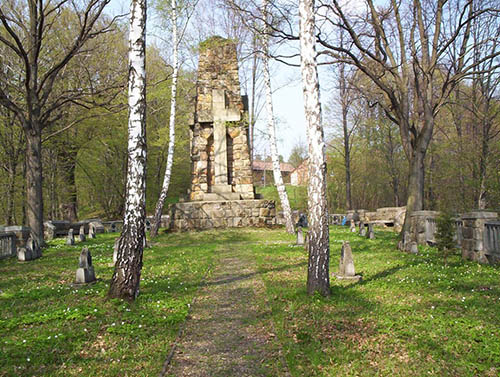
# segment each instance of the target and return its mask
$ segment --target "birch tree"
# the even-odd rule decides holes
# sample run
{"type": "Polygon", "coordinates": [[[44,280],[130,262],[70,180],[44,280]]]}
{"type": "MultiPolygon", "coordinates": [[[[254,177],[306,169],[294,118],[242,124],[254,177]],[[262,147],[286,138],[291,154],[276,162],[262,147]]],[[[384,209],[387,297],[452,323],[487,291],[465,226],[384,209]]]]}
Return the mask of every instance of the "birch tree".
{"type": "Polygon", "coordinates": [[[177,0],[172,0],[171,3],[172,39],[173,47],[173,70],[171,92],[171,105],[169,123],[169,140],[167,162],[163,183],[159,198],[156,204],[154,216],[150,233],[150,237],[156,237],[160,226],[164,204],[169,188],[173,162],[175,141],[175,127],[176,105],[176,99],[178,75],[178,68],[179,64],[178,59],[178,47],[177,12],[177,0]]]}
{"type": "Polygon", "coordinates": [[[273,168],[274,181],[277,189],[284,214],[287,233],[294,233],[294,228],[288,196],[286,191],[281,172],[279,156],[277,148],[276,133],[273,108],[271,84],[269,68],[269,31],[267,26],[268,22],[268,0],[264,0],[262,6],[265,23],[265,29],[262,35],[262,42],[263,54],[262,52],[263,75],[266,97],[267,127],[268,128],[271,156],[273,168]]]}
{"type": "Polygon", "coordinates": [[[113,298],[121,298],[131,301],[135,299],[139,293],[139,288],[142,265],[143,249],[145,241],[146,161],[146,72],[145,68],[146,10],[146,0],[131,0],[130,13],[129,52],[129,75],[128,98],[129,113],[128,128],[128,162],[125,211],[123,229],[118,242],[118,255],[108,295],[113,298]]]}
{"type": "Polygon", "coordinates": [[[309,256],[308,265],[307,288],[308,295],[317,292],[324,296],[330,295],[329,270],[329,235],[326,184],[326,148],[322,123],[321,114],[319,83],[316,58],[314,0],[300,0],[299,7],[300,49],[304,104],[309,155],[308,171],[309,177],[308,188],[309,256]]]}

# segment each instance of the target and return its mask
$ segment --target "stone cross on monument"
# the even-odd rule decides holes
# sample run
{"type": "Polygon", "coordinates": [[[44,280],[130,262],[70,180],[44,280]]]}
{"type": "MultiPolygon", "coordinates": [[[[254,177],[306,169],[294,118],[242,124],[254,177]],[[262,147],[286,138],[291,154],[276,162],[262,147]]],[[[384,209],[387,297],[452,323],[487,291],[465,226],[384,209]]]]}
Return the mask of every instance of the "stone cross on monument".
{"type": "Polygon", "coordinates": [[[215,179],[215,185],[212,189],[213,192],[221,193],[224,192],[231,192],[232,188],[228,183],[228,171],[227,148],[226,136],[227,132],[226,121],[236,122],[241,120],[241,114],[238,109],[228,108],[228,104],[226,98],[225,91],[220,89],[212,89],[212,105],[214,134],[214,149],[215,159],[214,163],[215,179]]]}

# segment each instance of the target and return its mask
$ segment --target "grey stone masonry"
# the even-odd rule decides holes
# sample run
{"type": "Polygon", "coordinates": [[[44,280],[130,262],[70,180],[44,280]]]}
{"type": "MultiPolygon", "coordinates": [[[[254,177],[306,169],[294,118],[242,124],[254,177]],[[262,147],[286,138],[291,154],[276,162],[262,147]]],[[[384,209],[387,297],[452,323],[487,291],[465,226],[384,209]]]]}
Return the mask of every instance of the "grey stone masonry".
{"type": "Polygon", "coordinates": [[[435,244],[436,220],[440,212],[435,211],[425,211],[415,211],[411,213],[410,218],[410,235],[411,241],[415,242],[419,245],[435,244]]]}
{"type": "Polygon", "coordinates": [[[24,247],[26,244],[30,236],[31,232],[31,231],[30,227],[22,226],[8,226],[3,228],[4,231],[10,233],[14,233],[16,236],[16,246],[19,247],[24,247]]]}
{"type": "Polygon", "coordinates": [[[305,242],[304,241],[304,235],[302,227],[297,227],[297,238],[296,245],[300,246],[304,246],[305,242]]]}
{"type": "Polygon", "coordinates": [[[359,280],[361,277],[355,273],[355,269],[351,247],[348,241],[344,241],[342,246],[340,259],[339,266],[339,273],[335,276],[339,279],[359,280]]]}
{"type": "Polygon", "coordinates": [[[68,245],[74,245],[75,243],[73,231],[73,229],[69,229],[66,241],[67,246],[68,245]]]}
{"type": "Polygon", "coordinates": [[[93,224],[91,223],[90,222],[89,227],[88,238],[91,239],[97,238],[96,237],[96,230],[93,224]]]}
{"type": "Polygon", "coordinates": [[[369,239],[375,239],[374,230],[374,224],[372,223],[368,223],[368,229],[366,233],[366,237],[369,239]]]}
{"type": "Polygon", "coordinates": [[[16,237],[15,233],[11,232],[4,232],[0,231],[0,259],[11,257],[16,255],[17,251],[16,241],[16,237]]]}
{"type": "Polygon", "coordinates": [[[359,225],[359,234],[360,236],[365,237],[366,235],[366,229],[365,224],[363,220],[360,220],[359,225]]]}
{"type": "Polygon", "coordinates": [[[276,225],[276,210],[274,201],[264,200],[239,200],[235,201],[198,201],[179,203],[171,206],[171,217],[170,230],[183,231],[219,228],[256,226],[260,227],[276,225]]]}
{"type": "Polygon", "coordinates": [[[495,264],[500,263],[500,221],[491,221],[486,223],[485,224],[484,239],[485,255],[488,260],[490,264],[495,264]]]}
{"type": "Polygon", "coordinates": [[[247,101],[240,95],[240,88],[236,45],[234,41],[217,37],[211,37],[200,45],[200,50],[196,91],[196,98],[193,117],[190,121],[191,171],[191,188],[189,194],[189,201],[202,201],[254,199],[253,176],[251,166],[249,145],[247,101]]]}
{"type": "Polygon", "coordinates": [[[79,258],[79,267],[76,272],[76,277],[75,282],[78,284],[84,284],[94,282],[96,279],[94,269],[92,263],[92,259],[91,254],[88,248],[83,248],[79,258]]]}
{"type": "Polygon", "coordinates": [[[85,230],[85,226],[82,225],[80,228],[79,233],[79,238],[80,242],[82,242],[86,241],[85,230]]]}
{"type": "Polygon", "coordinates": [[[471,260],[486,264],[493,262],[495,258],[491,256],[493,253],[485,248],[485,224],[494,221],[498,219],[498,214],[495,212],[477,211],[468,213],[462,215],[463,226],[462,231],[462,259],[471,260]]]}
{"type": "Polygon", "coordinates": [[[18,260],[21,261],[28,261],[36,259],[41,257],[42,255],[41,249],[37,241],[30,236],[27,242],[25,247],[19,248],[17,252],[18,260]]]}

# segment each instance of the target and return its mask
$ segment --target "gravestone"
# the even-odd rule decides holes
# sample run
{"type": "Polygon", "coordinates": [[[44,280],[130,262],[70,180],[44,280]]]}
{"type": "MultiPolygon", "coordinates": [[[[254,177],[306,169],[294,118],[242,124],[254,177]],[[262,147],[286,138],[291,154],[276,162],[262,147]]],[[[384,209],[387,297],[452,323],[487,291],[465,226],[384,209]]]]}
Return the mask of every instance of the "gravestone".
{"type": "Polygon", "coordinates": [[[359,235],[363,237],[367,236],[366,235],[366,231],[365,224],[363,220],[362,219],[359,223],[359,235]]]}
{"type": "Polygon", "coordinates": [[[79,284],[83,284],[90,283],[96,281],[96,279],[93,265],[92,264],[92,259],[91,254],[88,248],[83,248],[79,258],[79,266],[76,272],[76,276],[75,283],[79,284]]]}
{"type": "Polygon", "coordinates": [[[350,220],[350,231],[353,233],[357,232],[356,231],[355,222],[354,220],[350,220]]]}
{"type": "Polygon", "coordinates": [[[28,261],[36,259],[41,257],[42,255],[41,249],[38,243],[34,238],[30,236],[27,241],[26,246],[18,249],[18,253],[17,253],[19,262],[20,261],[28,261]]]}
{"type": "Polygon", "coordinates": [[[115,241],[113,251],[113,265],[115,265],[117,260],[118,251],[119,247],[119,242],[120,238],[117,238],[115,241]]]}
{"type": "Polygon", "coordinates": [[[86,226],[82,225],[79,230],[79,236],[80,242],[82,242],[86,241],[85,231],[85,227],[86,226]]]}
{"type": "Polygon", "coordinates": [[[366,237],[369,239],[375,239],[374,230],[374,224],[372,223],[368,223],[368,231],[366,233],[366,237]]]}
{"type": "Polygon", "coordinates": [[[297,240],[296,245],[301,246],[303,246],[305,241],[304,240],[304,236],[302,227],[298,227],[297,230],[297,240]]]}
{"type": "Polygon", "coordinates": [[[95,239],[96,237],[96,230],[94,224],[90,223],[89,226],[89,234],[88,232],[89,239],[95,239]]]}
{"type": "Polygon", "coordinates": [[[75,243],[73,231],[73,229],[69,229],[66,241],[66,245],[74,245],[75,243]]]}
{"type": "Polygon", "coordinates": [[[351,247],[348,241],[344,241],[342,246],[340,259],[339,266],[339,271],[336,277],[341,280],[345,279],[350,280],[358,281],[361,279],[361,275],[356,275],[351,247]]]}

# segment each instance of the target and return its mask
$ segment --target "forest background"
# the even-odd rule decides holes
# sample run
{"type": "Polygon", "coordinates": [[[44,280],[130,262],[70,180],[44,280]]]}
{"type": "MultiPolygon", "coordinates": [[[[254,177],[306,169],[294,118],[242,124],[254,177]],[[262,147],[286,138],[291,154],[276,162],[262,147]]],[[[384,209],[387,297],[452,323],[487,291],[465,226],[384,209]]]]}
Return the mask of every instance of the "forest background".
{"type": "MultiPolygon", "coordinates": [[[[109,31],[97,36],[88,43],[84,53],[74,58],[65,69],[64,87],[54,89],[80,88],[86,77],[99,77],[99,84],[110,90],[96,90],[84,100],[67,102],[55,121],[42,131],[44,218],[73,220],[86,218],[121,219],[124,210],[127,155],[127,113],[126,102],[127,58],[127,17],[118,17],[109,31]]],[[[377,90],[354,69],[342,64],[327,64],[326,59],[320,71],[325,129],[327,133],[328,195],[330,212],[339,212],[354,208],[372,209],[380,207],[405,205],[407,197],[408,163],[402,147],[398,128],[377,105],[377,90]]],[[[498,208],[500,201],[500,108],[498,86],[500,78],[496,60],[492,59],[484,69],[464,80],[458,85],[437,117],[431,142],[425,158],[425,208],[461,212],[477,208],[498,208]]],[[[215,33],[238,42],[242,92],[250,97],[250,122],[253,132],[253,157],[265,159],[268,152],[266,132],[261,120],[263,102],[260,61],[253,52],[258,50],[258,39],[246,25],[230,1],[202,0],[184,3],[181,24],[186,25],[182,40],[176,123],[176,151],[167,203],[175,202],[189,188],[190,172],[188,118],[193,109],[192,102],[195,91],[197,48],[199,43],[215,33]]],[[[161,187],[167,156],[171,74],[168,4],[159,0],[150,5],[148,27],[147,70],[147,137],[148,158],[147,181],[147,213],[152,214],[161,187]]],[[[0,106],[0,213],[0,224],[26,224],[25,136],[12,113],[0,106]]],[[[294,74],[285,77],[281,71],[301,73],[296,69],[298,42],[275,39],[273,74],[281,79],[274,96],[287,103],[286,91],[301,89],[294,83],[294,74]]],[[[296,167],[307,157],[305,140],[290,141],[283,136],[286,145],[280,153],[296,167]]],[[[76,21],[67,10],[53,26],[47,39],[55,43],[64,43],[64,29],[76,21]]],[[[22,85],[7,63],[13,54],[0,43],[1,79],[14,85],[22,85]]],[[[280,118],[278,136],[304,126],[280,118]]],[[[111,3],[102,23],[128,11],[111,3]]],[[[491,27],[491,37],[494,41],[500,29],[496,18],[491,27]]],[[[52,49],[49,44],[44,52],[49,62],[52,49]]],[[[476,32],[484,30],[478,26],[476,32]]]]}

